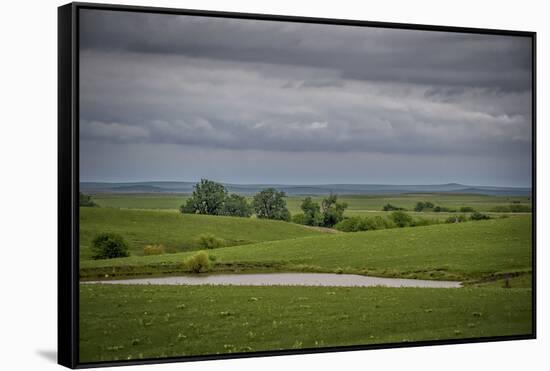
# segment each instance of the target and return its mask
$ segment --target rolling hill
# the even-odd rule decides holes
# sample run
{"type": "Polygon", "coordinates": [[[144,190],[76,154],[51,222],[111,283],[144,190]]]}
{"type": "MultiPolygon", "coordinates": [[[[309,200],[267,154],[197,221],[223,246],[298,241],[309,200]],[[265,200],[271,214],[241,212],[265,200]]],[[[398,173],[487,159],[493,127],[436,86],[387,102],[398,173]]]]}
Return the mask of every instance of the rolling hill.
{"type": "MultiPolygon", "coordinates": [[[[428,193],[445,193],[468,194],[527,196],[531,196],[531,188],[527,187],[476,186],[453,183],[429,185],[395,185],[373,184],[331,184],[309,185],[261,184],[239,184],[223,183],[229,192],[247,195],[256,193],[263,189],[272,187],[284,192],[288,195],[326,195],[331,192],[343,195],[370,194],[374,195],[381,194],[428,193]]],[[[91,194],[102,193],[191,193],[196,182],[168,182],[137,182],[119,183],[97,182],[80,182],[80,191],[91,194]]]]}

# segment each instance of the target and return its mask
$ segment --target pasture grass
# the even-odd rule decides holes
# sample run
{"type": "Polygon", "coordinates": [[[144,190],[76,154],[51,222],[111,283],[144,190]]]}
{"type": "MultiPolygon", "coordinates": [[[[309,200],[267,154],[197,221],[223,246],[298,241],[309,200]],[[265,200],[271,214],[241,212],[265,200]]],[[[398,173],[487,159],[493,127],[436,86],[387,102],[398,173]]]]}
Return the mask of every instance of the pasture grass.
{"type": "Polygon", "coordinates": [[[98,234],[104,232],[113,232],[122,235],[129,245],[131,255],[143,255],[143,248],[147,245],[155,245],[162,244],[167,252],[177,252],[201,249],[199,238],[202,235],[213,235],[221,240],[225,246],[250,244],[264,241],[317,235],[324,234],[321,231],[295,224],[279,221],[261,220],[254,218],[247,218],[215,216],[182,214],[178,212],[168,211],[118,209],[110,208],[99,208],[81,207],[80,212],[80,260],[90,259],[92,254],[90,248],[92,239],[98,234]]]}
{"type": "MultiPolygon", "coordinates": [[[[417,202],[429,201],[437,205],[457,210],[464,206],[469,206],[478,211],[487,212],[498,206],[508,206],[512,204],[531,206],[531,198],[526,196],[494,196],[474,194],[460,194],[427,193],[421,194],[377,195],[339,195],[339,200],[347,203],[349,208],[345,211],[347,216],[361,215],[370,211],[382,211],[383,206],[389,203],[395,206],[405,208],[409,211],[413,211],[417,202]]],[[[102,207],[141,209],[178,209],[190,196],[186,194],[102,194],[92,195],[93,200],[102,207]]],[[[288,208],[292,214],[301,213],[300,204],[306,196],[290,196],[286,198],[288,208]]],[[[312,196],[313,201],[320,203],[324,197],[318,196],[312,196]]],[[[425,214],[435,214],[434,217],[441,213],[421,213],[425,214]]],[[[248,196],[249,203],[253,197],[248,196]]]]}
{"type": "MultiPolygon", "coordinates": [[[[240,246],[235,246],[209,250],[210,254],[216,256],[214,271],[298,271],[355,273],[375,276],[469,281],[475,281],[484,278],[497,278],[504,273],[529,273],[531,268],[531,216],[452,224],[439,224],[422,227],[400,228],[364,232],[331,234],[327,233],[306,237],[287,238],[279,241],[270,241],[240,246]]],[[[144,256],[132,256],[125,258],[81,262],[81,278],[96,278],[107,274],[114,276],[178,273],[178,265],[188,257],[189,253],[144,256]]]]}
{"type": "Polygon", "coordinates": [[[273,286],[265,287],[230,286],[176,286],[80,285],[80,362],[90,362],[164,357],[263,351],[268,350],[299,349],[366,344],[400,343],[413,341],[470,338],[512,335],[526,335],[532,333],[531,302],[531,289],[465,288],[458,289],[298,287],[273,286]]]}

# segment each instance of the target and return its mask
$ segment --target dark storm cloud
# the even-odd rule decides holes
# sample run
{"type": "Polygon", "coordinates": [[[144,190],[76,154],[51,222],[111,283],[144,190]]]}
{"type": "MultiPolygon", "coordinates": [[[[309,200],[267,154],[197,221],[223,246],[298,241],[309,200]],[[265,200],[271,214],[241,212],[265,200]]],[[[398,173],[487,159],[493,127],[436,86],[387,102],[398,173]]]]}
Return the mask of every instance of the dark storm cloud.
{"type": "MultiPolygon", "coordinates": [[[[251,152],[268,168],[278,169],[271,179],[291,179],[289,170],[282,169],[289,158],[309,159],[291,162],[306,174],[322,173],[327,162],[339,167],[342,181],[368,181],[355,173],[360,168],[367,174],[383,173],[380,169],[387,167],[408,175],[407,163],[414,163],[419,181],[441,177],[443,182],[489,176],[474,183],[488,184],[492,181],[525,185],[529,180],[531,137],[530,44],[526,38],[272,22],[85,10],[81,16],[80,94],[81,132],[85,162],[81,168],[88,180],[99,179],[109,167],[93,149],[101,148],[104,155],[119,158],[119,169],[139,169],[144,173],[137,180],[149,179],[155,174],[171,174],[181,161],[173,154],[210,153],[193,158],[198,169],[219,164],[244,163],[251,152]],[[313,157],[320,159],[319,163],[308,160],[313,157]]],[[[264,173],[252,165],[249,173],[240,173],[237,168],[226,170],[239,178],[224,180],[236,182],[264,173]]],[[[196,179],[206,175],[196,172],[183,178],[196,179]]],[[[401,181],[410,184],[410,177],[401,181]]]]}
{"type": "Polygon", "coordinates": [[[184,17],[171,15],[96,11],[87,11],[81,18],[81,46],[85,49],[119,50],[139,53],[174,54],[215,59],[318,67],[336,70],[345,78],[408,83],[460,86],[469,86],[518,91],[530,89],[531,67],[530,42],[528,38],[387,29],[311,24],[274,22],[197,17],[184,17]]]}

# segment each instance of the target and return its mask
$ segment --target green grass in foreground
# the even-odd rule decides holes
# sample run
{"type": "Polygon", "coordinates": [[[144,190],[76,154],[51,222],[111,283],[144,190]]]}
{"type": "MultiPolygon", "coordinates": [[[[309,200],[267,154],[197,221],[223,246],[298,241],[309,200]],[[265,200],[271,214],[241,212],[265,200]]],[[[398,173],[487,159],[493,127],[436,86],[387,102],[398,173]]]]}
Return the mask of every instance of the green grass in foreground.
{"type": "Polygon", "coordinates": [[[375,344],[414,341],[528,334],[532,333],[531,302],[531,289],[473,288],[451,289],[294,287],[148,286],[98,285],[80,285],[80,361],[85,362],[259,351],[265,350],[298,349],[364,344],[375,344]]]}
{"type": "Polygon", "coordinates": [[[122,210],[110,208],[97,208],[81,207],[80,212],[80,254],[81,260],[89,259],[91,255],[90,247],[92,239],[101,232],[113,232],[121,234],[129,243],[131,255],[141,255],[144,246],[150,244],[162,244],[168,252],[187,251],[197,249],[196,239],[200,234],[210,233],[224,240],[226,245],[241,245],[264,241],[318,235],[324,233],[300,225],[278,221],[261,220],[254,218],[245,218],[182,214],[178,212],[147,210],[122,210]]]}
{"type": "MultiPolygon", "coordinates": [[[[440,224],[423,227],[403,228],[352,233],[329,234],[215,249],[208,252],[216,257],[216,266],[242,270],[267,269],[278,271],[304,271],[357,273],[376,276],[457,280],[475,280],[497,276],[505,272],[527,273],[531,271],[531,218],[527,216],[512,218],[454,224],[440,224]]],[[[106,274],[114,275],[135,274],[158,274],[174,272],[190,253],[142,257],[136,256],[125,258],[81,262],[81,276],[94,278],[106,274]]]]}

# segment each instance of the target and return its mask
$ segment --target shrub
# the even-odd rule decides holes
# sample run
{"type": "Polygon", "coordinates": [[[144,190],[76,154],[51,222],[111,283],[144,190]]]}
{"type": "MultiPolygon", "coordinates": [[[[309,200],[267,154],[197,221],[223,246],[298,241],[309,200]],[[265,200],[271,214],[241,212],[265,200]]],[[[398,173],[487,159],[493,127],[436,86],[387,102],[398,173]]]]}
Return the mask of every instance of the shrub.
{"type": "MultiPolygon", "coordinates": [[[[359,221],[358,226],[357,226],[359,230],[364,231],[374,230],[379,229],[384,229],[383,225],[382,227],[381,227],[374,218],[364,217],[359,221]]],[[[384,219],[382,218],[380,217],[380,219],[384,219]]]]}
{"type": "Polygon", "coordinates": [[[195,273],[201,273],[209,271],[211,267],[211,262],[208,255],[205,251],[199,251],[194,255],[185,260],[184,264],[185,270],[195,273]]]}
{"type": "Polygon", "coordinates": [[[448,217],[445,221],[445,223],[458,223],[465,222],[467,219],[465,215],[455,215],[448,217]]]}
{"type": "Polygon", "coordinates": [[[434,212],[449,212],[450,210],[449,208],[440,206],[435,206],[433,209],[434,212]]]}
{"type": "Polygon", "coordinates": [[[248,203],[245,197],[235,194],[231,194],[230,196],[226,197],[224,203],[221,214],[226,216],[249,217],[252,215],[252,208],[248,203]]]}
{"type": "Polygon", "coordinates": [[[393,205],[389,203],[383,206],[383,211],[396,211],[405,210],[404,208],[398,207],[393,205]]]}
{"type": "Polygon", "coordinates": [[[402,211],[396,211],[391,213],[391,220],[394,222],[397,227],[405,227],[410,225],[413,221],[412,217],[408,214],[402,211]]]}
{"type": "Polygon", "coordinates": [[[198,236],[196,240],[197,245],[200,247],[208,249],[212,249],[221,247],[224,245],[224,241],[222,239],[218,238],[212,234],[208,233],[206,233],[198,236]]]}
{"type": "Polygon", "coordinates": [[[92,197],[83,193],[79,193],[79,206],[84,207],[94,207],[99,206],[90,198],[92,197]]]}
{"type": "Polygon", "coordinates": [[[434,204],[431,202],[418,202],[415,206],[414,211],[420,212],[425,210],[428,209],[432,209],[434,208],[434,204]]]}
{"type": "Polygon", "coordinates": [[[194,214],[196,213],[194,205],[192,199],[188,199],[183,205],[181,205],[179,209],[181,213],[190,214],[194,214]]]}
{"type": "Polygon", "coordinates": [[[143,249],[143,254],[147,256],[150,255],[161,255],[165,253],[165,250],[163,245],[159,244],[158,245],[152,244],[154,245],[146,245],[143,249]]]}
{"type": "Polygon", "coordinates": [[[459,210],[464,213],[469,212],[475,212],[475,209],[471,207],[467,206],[463,207],[462,206],[459,210]]]}
{"type": "Polygon", "coordinates": [[[129,256],[128,246],[127,244],[121,235],[114,233],[100,233],[93,239],[92,244],[93,259],[108,259],[121,257],[125,257],[129,256]]]}
{"type": "Polygon", "coordinates": [[[474,212],[474,213],[470,215],[470,220],[476,221],[481,220],[485,220],[490,219],[492,218],[488,215],[478,212],[474,212]]]}
{"type": "Polygon", "coordinates": [[[390,219],[385,218],[381,216],[367,217],[357,217],[347,217],[343,220],[338,223],[333,227],[336,229],[345,232],[353,232],[374,230],[394,228],[396,227],[396,224],[390,219]]]}
{"type": "Polygon", "coordinates": [[[355,232],[359,231],[360,223],[362,222],[362,218],[358,217],[351,217],[342,220],[334,225],[334,228],[341,231],[346,232],[355,232]]]}
{"type": "Polygon", "coordinates": [[[389,229],[397,227],[393,219],[389,218],[384,218],[381,216],[375,216],[371,218],[370,219],[374,226],[374,229],[389,229]]]}
{"type": "Polygon", "coordinates": [[[292,222],[298,224],[302,224],[302,225],[306,224],[305,221],[305,216],[303,213],[299,213],[292,216],[292,222]]]}

